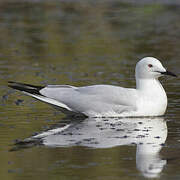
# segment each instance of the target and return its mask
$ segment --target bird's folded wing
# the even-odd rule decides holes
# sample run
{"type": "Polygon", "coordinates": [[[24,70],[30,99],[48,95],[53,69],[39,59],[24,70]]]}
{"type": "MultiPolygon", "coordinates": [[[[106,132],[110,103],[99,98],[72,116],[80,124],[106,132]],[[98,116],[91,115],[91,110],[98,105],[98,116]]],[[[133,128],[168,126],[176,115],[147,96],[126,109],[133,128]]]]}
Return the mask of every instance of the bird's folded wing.
{"type": "Polygon", "coordinates": [[[83,87],[65,86],[54,86],[50,85],[40,90],[40,93],[45,96],[49,98],[51,98],[64,104],[75,111],[79,112],[94,111],[100,112],[112,110],[112,111],[115,109],[119,109],[119,111],[126,111],[131,109],[132,111],[135,107],[136,95],[134,89],[128,89],[115,86],[103,85],[87,86],[83,87]]]}

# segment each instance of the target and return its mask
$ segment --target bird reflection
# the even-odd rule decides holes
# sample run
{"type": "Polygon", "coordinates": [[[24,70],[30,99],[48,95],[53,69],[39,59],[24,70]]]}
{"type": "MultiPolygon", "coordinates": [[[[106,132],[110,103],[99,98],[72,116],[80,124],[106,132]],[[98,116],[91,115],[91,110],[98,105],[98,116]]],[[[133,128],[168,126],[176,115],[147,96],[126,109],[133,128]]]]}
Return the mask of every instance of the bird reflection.
{"type": "Polygon", "coordinates": [[[32,137],[25,140],[26,142],[40,139],[42,144],[47,146],[56,147],[83,146],[94,148],[109,148],[117,146],[128,145],[134,144],[137,146],[136,153],[136,163],[137,169],[141,172],[143,176],[147,177],[152,178],[158,177],[166,164],[166,160],[162,160],[159,154],[163,144],[165,143],[167,136],[167,127],[166,122],[163,117],[158,117],[154,118],[96,118],[88,118],[82,121],[74,121],[62,127],[57,128],[44,132],[32,137]]]}

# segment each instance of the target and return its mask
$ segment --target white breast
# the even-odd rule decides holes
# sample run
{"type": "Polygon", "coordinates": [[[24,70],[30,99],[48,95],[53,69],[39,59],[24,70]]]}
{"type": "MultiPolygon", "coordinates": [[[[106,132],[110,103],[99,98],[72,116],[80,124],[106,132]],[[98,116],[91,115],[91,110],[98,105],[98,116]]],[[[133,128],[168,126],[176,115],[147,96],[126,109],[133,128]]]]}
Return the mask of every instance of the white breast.
{"type": "Polygon", "coordinates": [[[137,102],[137,113],[140,117],[141,115],[146,116],[160,116],[164,114],[166,110],[167,106],[167,96],[163,88],[161,89],[159,89],[154,92],[153,90],[145,93],[141,92],[138,94],[140,94],[139,98],[137,102]]]}

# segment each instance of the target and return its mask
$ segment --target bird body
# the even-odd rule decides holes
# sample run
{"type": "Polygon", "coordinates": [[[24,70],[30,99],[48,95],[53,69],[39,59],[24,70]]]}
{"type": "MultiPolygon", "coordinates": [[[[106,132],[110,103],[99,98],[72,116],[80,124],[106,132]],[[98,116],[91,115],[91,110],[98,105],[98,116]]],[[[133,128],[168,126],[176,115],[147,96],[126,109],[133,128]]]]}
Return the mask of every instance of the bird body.
{"type": "Polygon", "coordinates": [[[166,110],[167,106],[167,98],[166,93],[164,89],[158,79],[161,76],[165,75],[170,75],[175,76],[175,74],[171,73],[165,69],[162,65],[159,60],[151,57],[146,57],[137,63],[136,68],[136,88],[125,88],[117,86],[107,85],[94,85],[90,86],[78,87],[66,85],[49,85],[44,87],[12,82],[11,81],[9,86],[35,98],[50,104],[60,107],[64,113],[77,114],[81,114],[92,117],[116,117],[153,116],[160,116],[164,114],[166,110]]]}
{"type": "Polygon", "coordinates": [[[134,110],[136,98],[135,97],[136,93],[134,89],[130,89],[122,88],[117,86],[105,85],[93,85],[95,86],[76,87],[60,88],[62,87],[55,88],[52,86],[43,88],[40,92],[43,95],[47,97],[55,99],[61,102],[66,105],[70,109],[75,112],[84,114],[87,116],[93,116],[97,117],[102,116],[119,116],[119,114],[121,114],[126,111],[132,111],[134,110]],[[134,99],[134,103],[133,101],[129,102],[126,100],[129,98],[134,99]]]}

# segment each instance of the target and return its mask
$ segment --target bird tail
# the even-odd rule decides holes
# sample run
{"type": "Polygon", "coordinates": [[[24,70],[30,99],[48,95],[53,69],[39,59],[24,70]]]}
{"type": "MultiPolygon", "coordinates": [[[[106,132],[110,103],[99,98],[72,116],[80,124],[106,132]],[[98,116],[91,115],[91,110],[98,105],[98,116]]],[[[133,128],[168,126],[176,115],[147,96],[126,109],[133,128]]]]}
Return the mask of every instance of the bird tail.
{"type": "Polygon", "coordinates": [[[56,100],[49,97],[47,97],[41,94],[40,91],[42,89],[46,87],[44,86],[38,86],[22,83],[9,81],[8,84],[9,82],[8,86],[12,88],[20,91],[27,95],[44,102],[52,105],[59,108],[58,109],[62,110],[61,111],[67,115],[71,115],[80,114],[78,113],[73,111],[73,110],[63,103],[60,103],[62,102],[56,100]]]}

